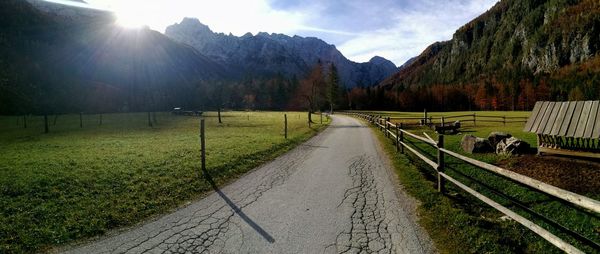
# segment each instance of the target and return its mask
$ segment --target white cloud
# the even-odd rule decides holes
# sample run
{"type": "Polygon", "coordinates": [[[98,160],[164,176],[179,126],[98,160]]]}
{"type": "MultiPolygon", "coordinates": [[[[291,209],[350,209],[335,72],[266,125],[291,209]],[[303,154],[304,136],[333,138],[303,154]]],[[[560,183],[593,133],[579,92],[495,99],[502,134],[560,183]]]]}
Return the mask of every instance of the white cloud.
{"type": "Polygon", "coordinates": [[[450,39],[455,31],[461,26],[479,15],[495,4],[498,0],[487,0],[485,1],[472,1],[465,4],[450,3],[442,4],[436,4],[430,1],[425,3],[423,8],[408,12],[399,12],[393,19],[395,26],[384,29],[378,29],[371,32],[365,33],[349,40],[338,47],[349,59],[360,62],[368,61],[372,56],[377,55],[385,57],[392,61],[397,65],[401,65],[410,58],[418,55],[428,46],[437,41],[441,41],[450,39]]]}

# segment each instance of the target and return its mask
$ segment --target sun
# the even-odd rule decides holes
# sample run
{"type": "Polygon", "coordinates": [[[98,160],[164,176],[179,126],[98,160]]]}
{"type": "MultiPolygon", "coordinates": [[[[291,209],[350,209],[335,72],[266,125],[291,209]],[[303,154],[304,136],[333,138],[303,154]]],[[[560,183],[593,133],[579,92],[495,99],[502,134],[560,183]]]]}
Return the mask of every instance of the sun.
{"type": "Polygon", "coordinates": [[[123,15],[117,14],[116,24],[123,27],[128,28],[141,28],[148,25],[146,23],[143,19],[134,16],[128,15],[123,15]]]}
{"type": "Polygon", "coordinates": [[[114,8],[114,13],[116,17],[116,24],[123,27],[128,28],[140,28],[148,26],[151,20],[149,16],[141,7],[144,5],[138,5],[131,2],[133,1],[121,1],[124,2],[114,8]]]}

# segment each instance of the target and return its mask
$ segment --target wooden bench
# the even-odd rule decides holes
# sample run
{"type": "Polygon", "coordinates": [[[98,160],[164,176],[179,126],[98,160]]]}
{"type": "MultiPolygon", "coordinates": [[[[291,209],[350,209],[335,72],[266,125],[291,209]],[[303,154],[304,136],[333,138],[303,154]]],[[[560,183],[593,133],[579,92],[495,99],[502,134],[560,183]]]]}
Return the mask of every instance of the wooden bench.
{"type": "Polygon", "coordinates": [[[538,152],[540,154],[545,153],[594,158],[600,158],[600,101],[569,101],[561,102],[541,101],[536,103],[527,123],[523,130],[537,134],[538,152]]]}

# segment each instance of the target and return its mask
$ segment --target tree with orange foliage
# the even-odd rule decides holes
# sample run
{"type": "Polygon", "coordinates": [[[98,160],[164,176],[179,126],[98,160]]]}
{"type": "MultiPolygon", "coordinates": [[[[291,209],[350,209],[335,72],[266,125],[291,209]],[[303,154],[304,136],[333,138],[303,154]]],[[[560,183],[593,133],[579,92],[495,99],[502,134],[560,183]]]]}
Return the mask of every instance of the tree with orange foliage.
{"type": "Polygon", "coordinates": [[[350,109],[363,109],[364,106],[366,101],[368,100],[365,89],[359,87],[355,87],[348,92],[348,97],[349,105],[350,109]]]}
{"type": "Polygon", "coordinates": [[[305,79],[301,80],[295,95],[295,99],[304,101],[306,106],[308,110],[308,121],[312,123],[312,113],[314,113],[323,99],[324,95],[324,90],[326,87],[326,85],[323,73],[323,66],[321,61],[319,60],[305,79]]]}
{"type": "Polygon", "coordinates": [[[527,79],[525,79],[520,81],[521,92],[519,96],[518,103],[521,110],[528,110],[534,105],[537,100],[536,96],[536,92],[531,81],[527,79]]]}
{"type": "Polygon", "coordinates": [[[470,85],[465,85],[463,89],[468,99],[468,110],[471,111],[472,109],[472,105],[475,104],[475,95],[477,91],[477,89],[475,85],[469,84],[470,85]]]}
{"type": "Polygon", "coordinates": [[[484,110],[488,108],[488,103],[489,105],[487,92],[486,85],[484,84],[480,84],[475,95],[475,101],[480,110],[484,110]]]}
{"type": "Polygon", "coordinates": [[[508,96],[509,93],[507,85],[504,83],[496,83],[495,88],[497,91],[494,96],[495,102],[494,101],[495,106],[494,110],[505,110],[507,109],[511,99],[508,96]]]}
{"type": "Polygon", "coordinates": [[[551,95],[550,90],[550,88],[547,83],[545,79],[541,79],[536,89],[536,98],[539,100],[543,101],[550,100],[551,95]]]}

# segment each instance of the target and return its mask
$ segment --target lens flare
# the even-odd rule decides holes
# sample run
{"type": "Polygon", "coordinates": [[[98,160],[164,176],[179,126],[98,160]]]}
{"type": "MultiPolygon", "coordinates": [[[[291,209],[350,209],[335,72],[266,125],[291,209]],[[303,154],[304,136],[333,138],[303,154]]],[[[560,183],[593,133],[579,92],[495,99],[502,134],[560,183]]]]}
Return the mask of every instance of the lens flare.
{"type": "Polygon", "coordinates": [[[140,1],[121,1],[114,6],[113,10],[116,16],[116,24],[128,28],[139,28],[143,27],[148,26],[151,21],[151,15],[147,15],[150,13],[146,9],[144,3],[140,1]]]}

